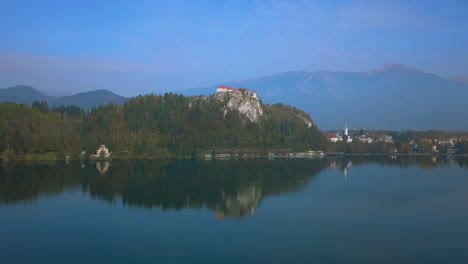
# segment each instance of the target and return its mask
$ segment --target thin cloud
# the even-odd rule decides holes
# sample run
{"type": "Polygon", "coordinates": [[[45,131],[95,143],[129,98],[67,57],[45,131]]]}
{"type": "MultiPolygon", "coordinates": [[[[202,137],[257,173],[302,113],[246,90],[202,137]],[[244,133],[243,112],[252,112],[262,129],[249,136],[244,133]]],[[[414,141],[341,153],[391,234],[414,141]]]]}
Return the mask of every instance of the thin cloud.
{"type": "Polygon", "coordinates": [[[103,58],[64,56],[48,56],[34,55],[0,52],[0,71],[5,72],[39,73],[45,73],[56,70],[67,71],[79,71],[86,72],[91,71],[114,72],[128,72],[151,73],[147,66],[145,67],[134,65],[123,59],[109,58],[103,58]]]}

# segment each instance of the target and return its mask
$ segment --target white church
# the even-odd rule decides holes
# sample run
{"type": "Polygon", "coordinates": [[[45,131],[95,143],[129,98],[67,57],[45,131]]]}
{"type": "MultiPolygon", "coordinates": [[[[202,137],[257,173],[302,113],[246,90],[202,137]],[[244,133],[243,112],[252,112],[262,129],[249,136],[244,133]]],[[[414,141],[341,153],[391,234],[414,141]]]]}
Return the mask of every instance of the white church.
{"type": "Polygon", "coordinates": [[[344,135],[345,135],[347,139],[347,143],[352,143],[353,141],[352,136],[351,138],[348,134],[348,132],[347,123],[344,131],[344,135]]]}
{"type": "MultiPolygon", "coordinates": [[[[343,141],[343,137],[340,136],[339,133],[335,133],[337,134],[331,134],[327,135],[327,139],[334,143],[338,142],[339,141],[343,141]]],[[[344,137],[348,138],[347,139],[346,143],[352,143],[353,141],[352,137],[350,137],[348,133],[347,123],[344,132],[344,137]]]]}

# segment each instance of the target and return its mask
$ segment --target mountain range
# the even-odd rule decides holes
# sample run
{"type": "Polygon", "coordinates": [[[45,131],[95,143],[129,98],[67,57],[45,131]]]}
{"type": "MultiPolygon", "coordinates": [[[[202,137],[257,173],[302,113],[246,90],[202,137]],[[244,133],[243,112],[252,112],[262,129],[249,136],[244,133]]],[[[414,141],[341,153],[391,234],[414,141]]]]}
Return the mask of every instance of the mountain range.
{"type": "MultiPolygon", "coordinates": [[[[251,91],[256,90],[262,101],[266,103],[282,103],[291,105],[303,110],[310,115],[320,129],[337,129],[347,127],[353,129],[420,130],[468,130],[468,85],[458,81],[450,80],[403,65],[395,64],[389,64],[367,72],[318,71],[311,72],[303,71],[295,71],[241,81],[222,83],[208,87],[185,89],[176,92],[187,96],[198,95],[207,95],[215,93],[217,85],[224,85],[232,87],[245,87],[251,91]]],[[[127,98],[115,94],[106,90],[100,90],[62,97],[49,97],[29,86],[16,86],[0,90],[0,101],[11,101],[30,104],[35,100],[48,102],[50,106],[69,105],[74,104],[86,109],[111,102],[118,104],[123,104],[127,98]]]]}
{"type": "MultiPolygon", "coordinates": [[[[389,64],[368,72],[317,71],[313,72],[299,71],[289,72],[237,82],[228,82],[220,84],[232,87],[246,87],[252,91],[256,90],[262,101],[268,103],[283,103],[292,105],[307,112],[321,129],[338,129],[347,126],[352,129],[427,130],[468,130],[468,85],[450,80],[403,65],[395,64],[389,64]]],[[[188,89],[181,92],[185,95],[208,94],[215,92],[216,86],[188,89]]]]}
{"type": "Polygon", "coordinates": [[[75,105],[87,110],[100,105],[105,105],[111,102],[118,105],[122,105],[128,98],[123,97],[107,90],[98,90],[80,93],[70,96],[54,97],[46,95],[31,86],[19,85],[0,90],[0,102],[8,101],[30,105],[35,101],[40,101],[47,102],[50,107],[65,105],[75,105]]]}

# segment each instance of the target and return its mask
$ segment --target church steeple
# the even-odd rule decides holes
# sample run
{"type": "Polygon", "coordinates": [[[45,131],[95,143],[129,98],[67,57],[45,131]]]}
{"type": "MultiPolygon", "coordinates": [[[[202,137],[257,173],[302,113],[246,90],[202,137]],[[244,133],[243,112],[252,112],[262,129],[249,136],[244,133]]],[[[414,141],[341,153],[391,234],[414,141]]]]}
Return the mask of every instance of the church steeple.
{"type": "Polygon", "coordinates": [[[344,132],[344,135],[347,136],[348,136],[348,133],[347,122],[346,125],[344,132]]]}

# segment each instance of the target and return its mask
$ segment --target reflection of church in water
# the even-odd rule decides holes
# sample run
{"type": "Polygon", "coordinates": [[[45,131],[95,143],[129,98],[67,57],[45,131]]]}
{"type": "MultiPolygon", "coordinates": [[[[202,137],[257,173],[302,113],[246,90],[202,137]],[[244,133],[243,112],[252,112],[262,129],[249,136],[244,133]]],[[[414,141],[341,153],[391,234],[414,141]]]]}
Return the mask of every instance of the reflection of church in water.
{"type": "Polygon", "coordinates": [[[329,165],[328,167],[331,169],[340,170],[343,172],[344,179],[346,182],[349,171],[352,166],[352,161],[350,160],[342,161],[332,160],[329,165]]]}

